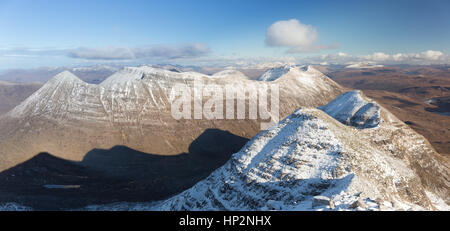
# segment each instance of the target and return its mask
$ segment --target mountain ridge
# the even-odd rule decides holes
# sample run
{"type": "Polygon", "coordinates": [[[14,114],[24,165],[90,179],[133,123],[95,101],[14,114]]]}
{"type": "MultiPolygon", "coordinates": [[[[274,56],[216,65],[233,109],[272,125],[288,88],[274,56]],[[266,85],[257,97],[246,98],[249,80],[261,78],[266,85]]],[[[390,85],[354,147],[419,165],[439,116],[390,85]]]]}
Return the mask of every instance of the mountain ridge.
{"type": "MultiPolygon", "coordinates": [[[[67,73],[53,79],[15,108],[0,119],[0,145],[6,148],[0,151],[0,170],[7,168],[31,158],[33,154],[44,152],[51,153],[63,158],[73,160],[81,160],[84,154],[94,148],[108,149],[116,145],[124,145],[143,152],[170,155],[186,152],[190,143],[206,129],[215,127],[243,137],[249,138],[258,133],[260,120],[205,120],[175,120],[171,115],[170,90],[178,84],[194,90],[196,80],[202,80],[204,85],[213,84],[224,87],[229,84],[241,91],[247,85],[257,86],[274,83],[243,79],[230,73],[226,78],[217,78],[194,72],[185,72],[181,73],[150,67],[133,67],[124,69],[114,74],[100,85],[88,84],[67,73]],[[15,153],[11,154],[12,149],[15,153]]],[[[277,82],[280,87],[280,114],[281,118],[289,114],[298,106],[317,106],[327,103],[344,90],[329,78],[318,77],[318,87],[314,89],[303,85],[294,75],[277,82]]],[[[203,102],[207,100],[205,95],[203,102]]]]}

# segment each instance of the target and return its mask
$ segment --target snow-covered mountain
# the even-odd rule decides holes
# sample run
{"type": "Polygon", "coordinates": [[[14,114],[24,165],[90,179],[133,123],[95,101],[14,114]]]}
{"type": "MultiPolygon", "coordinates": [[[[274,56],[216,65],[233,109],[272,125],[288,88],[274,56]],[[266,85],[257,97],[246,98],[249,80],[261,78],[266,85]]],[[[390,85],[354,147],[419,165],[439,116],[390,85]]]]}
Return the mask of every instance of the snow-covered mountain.
{"type": "Polygon", "coordinates": [[[313,91],[326,91],[335,86],[331,86],[329,83],[329,77],[328,77],[313,67],[311,66],[305,66],[299,67],[291,65],[282,66],[268,70],[264,73],[257,79],[258,81],[279,83],[289,81],[289,79],[294,79],[298,81],[305,89],[309,89],[313,91]]]}
{"type": "Polygon", "coordinates": [[[363,108],[372,104],[360,91],[352,91],[342,95],[319,110],[314,108],[302,108],[297,110],[278,124],[256,136],[250,141],[223,166],[188,190],[167,200],[155,203],[118,203],[110,205],[88,206],[88,210],[331,210],[449,210],[449,181],[449,163],[437,155],[427,141],[383,108],[370,106],[368,116],[358,117],[358,123],[347,123],[363,108]]]}
{"type": "MultiPolygon", "coordinates": [[[[116,145],[124,145],[139,151],[162,155],[172,155],[187,152],[190,144],[208,128],[216,128],[229,131],[235,135],[251,138],[260,131],[260,121],[247,119],[243,120],[176,120],[171,115],[171,104],[170,95],[174,86],[181,84],[191,89],[196,88],[195,81],[201,79],[204,85],[213,84],[220,86],[231,85],[240,92],[247,85],[257,86],[275,84],[279,84],[280,106],[280,119],[288,115],[300,106],[319,106],[327,103],[343,92],[343,88],[312,67],[296,68],[272,82],[250,80],[238,71],[224,71],[212,76],[194,72],[178,72],[147,66],[123,68],[98,85],[86,83],[68,71],[62,72],[51,79],[40,89],[11,111],[0,118],[0,171],[24,161],[41,152],[48,152],[59,157],[71,160],[81,160],[86,153],[95,148],[108,149],[116,145]]],[[[207,100],[205,95],[203,103],[207,100]]]]}

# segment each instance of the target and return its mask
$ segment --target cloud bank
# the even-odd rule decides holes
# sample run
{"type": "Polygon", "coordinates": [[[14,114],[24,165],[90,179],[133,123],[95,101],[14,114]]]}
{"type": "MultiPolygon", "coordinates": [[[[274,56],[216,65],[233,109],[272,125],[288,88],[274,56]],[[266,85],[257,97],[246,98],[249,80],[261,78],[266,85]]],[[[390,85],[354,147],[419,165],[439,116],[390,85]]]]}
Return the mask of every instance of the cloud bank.
{"type": "MultiPolygon", "coordinates": [[[[214,55],[205,44],[191,44],[168,46],[158,46],[136,47],[132,48],[126,47],[113,47],[93,48],[83,47],[74,49],[72,48],[28,48],[24,47],[20,48],[0,48],[0,69],[4,69],[29,66],[51,66],[68,65],[76,63],[93,64],[108,64],[117,63],[130,65],[167,63],[194,66],[235,67],[262,69],[287,63],[294,64],[334,64],[347,65],[361,63],[390,65],[400,64],[423,65],[443,64],[450,65],[450,55],[441,51],[433,50],[427,50],[422,52],[410,53],[393,53],[375,52],[370,54],[356,55],[340,52],[320,55],[302,56],[298,56],[295,54],[288,54],[284,57],[276,56],[244,56],[240,57],[235,55],[229,56],[214,55]]],[[[294,44],[291,40],[285,40],[283,44],[294,44]]],[[[297,49],[299,43],[295,43],[297,49]]]]}
{"type": "Polygon", "coordinates": [[[317,43],[318,37],[317,30],[313,26],[300,23],[297,19],[289,19],[291,20],[279,21],[275,22],[267,29],[266,34],[265,42],[267,46],[274,47],[288,47],[287,53],[298,53],[317,52],[321,50],[328,49],[333,49],[339,46],[335,44],[329,45],[322,45],[317,43]]]}
{"type": "Polygon", "coordinates": [[[169,59],[192,58],[199,57],[207,55],[210,51],[209,47],[207,45],[198,43],[187,44],[174,46],[162,45],[146,47],[135,47],[137,48],[120,47],[87,48],[82,47],[69,51],[67,55],[72,58],[95,60],[126,60],[150,58],[159,59],[169,59]]]}
{"type": "Polygon", "coordinates": [[[401,53],[389,54],[381,52],[376,52],[371,54],[365,55],[352,55],[341,52],[333,54],[329,54],[325,55],[308,57],[303,59],[302,61],[315,63],[342,64],[350,64],[358,62],[362,62],[384,64],[417,64],[421,65],[438,64],[450,64],[450,56],[445,54],[441,51],[427,50],[427,51],[416,53],[401,53]]]}

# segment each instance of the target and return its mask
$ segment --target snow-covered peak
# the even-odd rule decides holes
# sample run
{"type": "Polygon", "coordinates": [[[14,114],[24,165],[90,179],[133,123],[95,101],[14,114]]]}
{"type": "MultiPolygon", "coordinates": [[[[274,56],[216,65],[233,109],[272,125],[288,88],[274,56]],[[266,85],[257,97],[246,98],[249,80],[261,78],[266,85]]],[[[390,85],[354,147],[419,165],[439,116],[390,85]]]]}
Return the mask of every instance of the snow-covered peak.
{"type": "Polygon", "coordinates": [[[58,114],[59,112],[68,114],[73,113],[68,111],[70,107],[77,107],[74,102],[84,95],[81,93],[88,89],[94,89],[98,87],[95,85],[89,84],[80,79],[69,71],[66,70],[56,75],[52,78],[39,89],[8,113],[9,116],[14,117],[22,117],[40,115],[58,114]]]}
{"type": "Polygon", "coordinates": [[[178,72],[165,69],[161,68],[158,68],[150,66],[142,66],[138,67],[126,67],[112,75],[102,82],[100,85],[106,87],[110,85],[117,84],[122,84],[130,81],[141,80],[146,80],[154,78],[164,79],[177,78],[189,78],[204,77],[208,77],[205,75],[200,73],[192,72],[178,72]]]}
{"type": "MultiPolygon", "coordinates": [[[[106,79],[99,85],[104,87],[115,84],[122,84],[130,81],[139,80],[144,78],[146,74],[156,72],[158,69],[148,66],[143,66],[139,67],[125,67],[123,68],[106,79]]],[[[169,72],[169,71],[161,69],[159,69],[159,72],[169,72]]]]}
{"type": "Polygon", "coordinates": [[[166,69],[149,66],[141,66],[139,67],[130,67],[126,68],[128,71],[137,75],[138,79],[147,79],[153,77],[151,76],[156,76],[164,78],[170,78],[178,76],[181,73],[172,71],[166,69]]]}
{"type": "Polygon", "coordinates": [[[79,83],[84,82],[75,75],[69,71],[66,70],[54,76],[49,82],[49,83],[58,82],[68,82],[79,83]]]}
{"type": "Polygon", "coordinates": [[[306,76],[314,76],[325,75],[310,65],[306,65],[298,67],[294,65],[288,64],[286,64],[286,65],[275,68],[269,69],[258,78],[259,81],[274,81],[282,78],[285,76],[291,76],[295,77],[306,76]]]}
{"type": "Polygon", "coordinates": [[[289,72],[293,69],[295,69],[295,66],[288,64],[278,67],[274,68],[272,68],[268,70],[264,73],[257,79],[260,81],[274,81],[278,79],[283,76],[289,72]]]}
{"type": "Polygon", "coordinates": [[[376,102],[372,102],[362,95],[362,91],[357,90],[344,93],[328,104],[319,108],[342,123],[359,128],[370,128],[378,126],[382,120],[380,114],[380,108],[376,102]]]}

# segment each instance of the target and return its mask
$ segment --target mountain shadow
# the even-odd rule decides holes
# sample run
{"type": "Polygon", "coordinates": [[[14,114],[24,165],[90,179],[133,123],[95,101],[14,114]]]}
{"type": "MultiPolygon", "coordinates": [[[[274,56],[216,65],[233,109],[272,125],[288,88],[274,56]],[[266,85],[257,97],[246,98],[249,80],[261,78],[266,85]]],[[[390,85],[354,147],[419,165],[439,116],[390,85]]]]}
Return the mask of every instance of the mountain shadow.
{"type": "Polygon", "coordinates": [[[247,139],[219,129],[206,129],[189,147],[189,152],[171,156],[144,153],[125,146],[116,146],[108,150],[100,149],[93,149],[85,155],[82,161],[76,162],[59,158],[47,153],[41,153],[27,161],[0,173],[0,202],[16,202],[40,210],[59,210],[80,208],[87,205],[109,203],[125,201],[132,202],[162,200],[181,192],[191,187],[228,161],[233,153],[237,152],[247,143],[247,139]]]}

